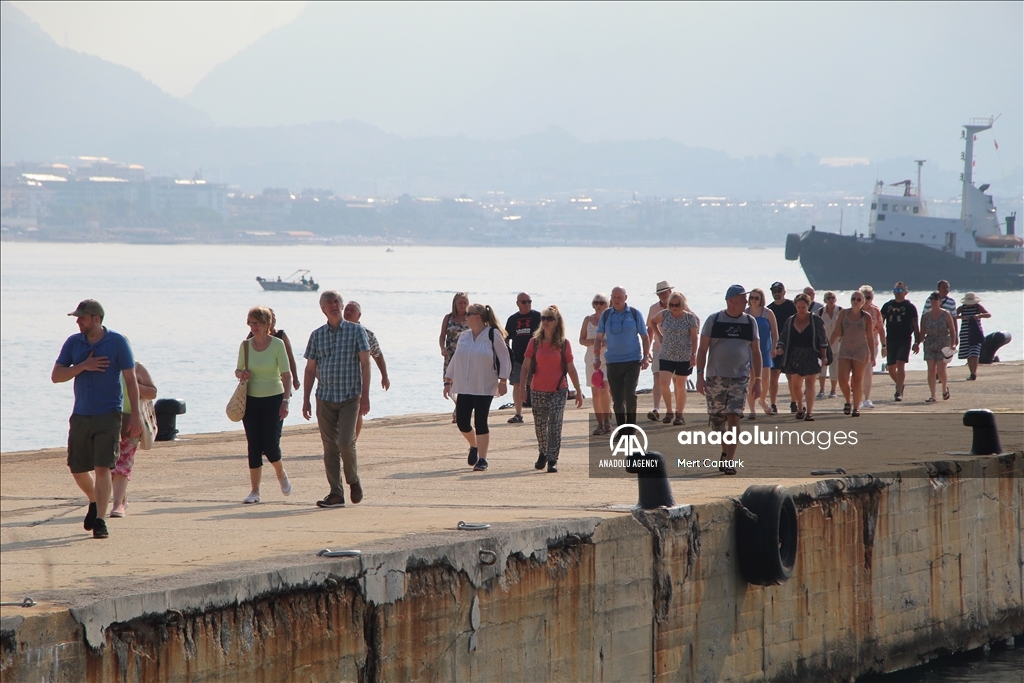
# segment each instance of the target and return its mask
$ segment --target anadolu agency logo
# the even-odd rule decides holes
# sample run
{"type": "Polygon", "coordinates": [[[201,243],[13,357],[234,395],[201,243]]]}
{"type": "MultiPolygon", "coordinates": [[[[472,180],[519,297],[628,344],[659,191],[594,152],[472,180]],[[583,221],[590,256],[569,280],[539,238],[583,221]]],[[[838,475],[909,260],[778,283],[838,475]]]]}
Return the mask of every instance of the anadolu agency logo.
{"type": "Polygon", "coordinates": [[[649,451],[649,441],[646,432],[639,426],[627,423],[619,426],[612,432],[609,438],[608,445],[611,457],[600,459],[597,465],[599,469],[617,469],[646,476],[652,476],[659,471],[663,477],[665,468],[661,454],[655,451],[649,451]]]}
{"type": "Polygon", "coordinates": [[[616,427],[609,437],[609,446],[612,456],[621,456],[627,458],[636,455],[642,456],[647,454],[649,441],[645,431],[639,426],[627,423],[616,427]],[[642,447],[638,437],[642,437],[642,447]]]}

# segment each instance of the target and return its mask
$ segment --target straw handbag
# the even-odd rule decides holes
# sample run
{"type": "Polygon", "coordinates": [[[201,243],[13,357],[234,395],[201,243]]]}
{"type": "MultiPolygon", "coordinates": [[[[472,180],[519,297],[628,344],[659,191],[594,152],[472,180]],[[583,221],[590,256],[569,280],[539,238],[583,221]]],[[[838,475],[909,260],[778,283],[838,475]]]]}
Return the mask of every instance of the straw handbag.
{"type": "MultiPolygon", "coordinates": [[[[231,421],[237,422],[242,420],[246,411],[247,391],[248,380],[240,380],[233,394],[229,400],[226,407],[226,414],[231,421]]],[[[249,344],[245,340],[242,344],[244,351],[244,369],[248,371],[248,358],[249,344]]]]}

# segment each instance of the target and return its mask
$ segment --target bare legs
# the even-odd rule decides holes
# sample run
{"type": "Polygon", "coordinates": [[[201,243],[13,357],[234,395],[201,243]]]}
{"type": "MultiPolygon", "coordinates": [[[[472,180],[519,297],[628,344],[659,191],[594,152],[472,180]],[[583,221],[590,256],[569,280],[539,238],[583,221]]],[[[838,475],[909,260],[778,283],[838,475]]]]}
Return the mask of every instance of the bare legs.
{"type": "Polygon", "coordinates": [[[489,441],[489,433],[480,435],[477,434],[472,430],[468,432],[461,432],[471,448],[476,447],[478,450],[478,457],[481,459],[486,459],[489,441]]]}
{"type": "MultiPolygon", "coordinates": [[[[262,467],[260,468],[250,468],[251,493],[259,496],[260,490],[262,467]]],[[[278,460],[279,461],[271,463],[275,470],[277,476],[279,480],[285,476],[282,461],[278,460]]]]}
{"type": "Polygon", "coordinates": [[[779,391],[779,380],[781,373],[781,368],[773,368],[770,369],[770,405],[776,405],[779,391]]]}
{"type": "MultiPolygon", "coordinates": [[[[767,394],[763,391],[759,399],[755,399],[753,395],[754,379],[757,379],[751,371],[751,379],[748,391],[748,402],[750,410],[752,414],[756,413],[755,404],[759,402],[765,414],[770,416],[771,412],[770,407],[767,402],[767,394]]],[[[761,374],[762,386],[769,386],[771,379],[772,368],[762,368],[761,374]]]]}
{"type": "Polygon", "coordinates": [[[597,422],[602,426],[609,425],[611,421],[611,397],[609,388],[607,382],[603,388],[591,387],[593,395],[592,399],[593,409],[597,422]]]}
{"type": "Polygon", "coordinates": [[[905,368],[906,364],[904,361],[898,361],[894,364],[890,364],[888,367],[888,371],[895,384],[895,390],[901,394],[904,392],[906,377],[906,372],[905,368]]]}
{"type": "Polygon", "coordinates": [[[666,373],[660,372],[655,373],[652,389],[653,408],[656,413],[659,410],[661,403],[663,392],[666,403],[666,412],[671,412],[671,398],[669,394],[670,388],[663,385],[661,378],[666,373]]]}
{"type": "Polygon", "coordinates": [[[673,407],[672,391],[674,386],[675,396],[675,414],[680,417],[685,408],[686,400],[686,381],[687,377],[683,375],[676,375],[672,372],[666,371],[660,371],[658,374],[658,384],[660,387],[660,392],[664,399],[665,405],[666,415],[673,415],[673,407]]]}
{"type": "MultiPolygon", "coordinates": [[[[863,366],[863,370],[861,374],[861,383],[863,387],[863,397],[864,401],[870,400],[872,384],[873,384],[873,365],[866,362],[862,364],[856,364],[863,366]]],[[[841,381],[845,375],[841,369],[840,374],[841,381]]]]}
{"type": "Polygon", "coordinates": [[[90,502],[97,503],[97,519],[105,518],[108,504],[111,495],[112,485],[110,468],[95,467],[95,472],[72,473],[76,483],[86,495],[90,502]]]}
{"type": "Polygon", "coordinates": [[[127,499],[126,493],[129,481],[126,476],[119,474],[112,474],[112,492],[113,500],[111,513],[119,512],[123,514],[127,499]]]}
{"type": "Polygon", "coordinates": [[[791,390],[791,395],[795,398],[798,408],[798,415],[802,413],[809,414],[813,413],[813,407],[816,394],[815,391],[815,381],[818,376],[816,372],[814,375],[803,376],[795,374],[790,374],[786,376],[791,390]]]}
{"type": "Polygon", "coordinates": [[[866,371],[870,371],[871,367],[865,363],[858,362],[847,358],[839,358],[839,384],[846,403],[851,403],[853,410],[858,410],[861,404],[863,389],[863,384],[866,371]],[[851,374],[852,376],[852,389],[851,386],[851,374]]]}
{"type": "Polygon", "coordinates": [[[967,358],[967,362],[971,376],[976,376],[978,368],[979,362],[979,356],[972,356],[967,358]]]}
{"type": "Polygon", "coordinates": [[[933,401],[937,399],[936,393],[937,385],[937,379],[941,384],[944,397],[947,391],[947,375],[946,362],[939,360],[927,360],[927,377],[930,393],[930,397],[933,401]]]}

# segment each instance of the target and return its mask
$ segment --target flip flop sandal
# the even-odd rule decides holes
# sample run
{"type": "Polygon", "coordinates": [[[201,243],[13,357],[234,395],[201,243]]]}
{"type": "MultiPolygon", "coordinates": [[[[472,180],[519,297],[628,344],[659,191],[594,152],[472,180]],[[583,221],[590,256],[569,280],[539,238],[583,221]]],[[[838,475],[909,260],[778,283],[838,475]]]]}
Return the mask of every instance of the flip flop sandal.
{"type": "Polygon", "coordinates": [[[674,417],[673,413],[669,412],[665,416],[662,421],[665,424],[671,424],[674,418],[674,417]]]}
{"type": "Polygon", "coordinates": [[[797,411],[795,415],[795,419],[800,420],[804,419],[805,414],[803,409],[802,408],[797,411]]]}
{"type": "Polygon", "coordinates": [[[843,411],[845,415],[849,415],[851,414],[852,404],[850,403],[846,403],[845,402],[843,411]]]}
{"type": "Polygon", "coordinates": [[[684,425],[685,423],[683,416],[681,414],[677,413],[675,418],[673,422],[673,425],[677,426],[684,425]]]}
{"type": "Polygon", "coordinates": [[[804,421],[815,421],[815,419],[811,413],[807,413],[804,418],[804,421]]]}
{"type": "Polygon", "coordinates": [[[951,396],[949,391],[948,388],[943,391],[943,400],[949,400],[951,396]]]}
{"type": "Polygon", "coordinates": [[[852,417],[859,417],[860,415],[860,411],[855,409],[855,410],[852,411],[852,417]]]}
{"type": "Polygon", "coordinates": [[[720,466],[719,468],[720,472],[726,475],[736,475],[738,470],[734,467],[730,467],[720,466]]]}
{"type": "Polygon", "coordinates": [[[926,402],[924,403],[935,403],[937,402],[936,398],[932,397],[930,397],[924,401],[926,402]]]}
{"type": "Polygon", "coordinates": [[[661,419],[660,416],[659,411],[655,410],[651,410],[647,415],[648,419],[654,421],[658,421],[661,419]]]}
{"type": "Polygon", "coordinates": [[[604,427],[603,425],[599,425],[593,432],[592,434],[596,436],[601,436],[604,432],[604,427]]]}

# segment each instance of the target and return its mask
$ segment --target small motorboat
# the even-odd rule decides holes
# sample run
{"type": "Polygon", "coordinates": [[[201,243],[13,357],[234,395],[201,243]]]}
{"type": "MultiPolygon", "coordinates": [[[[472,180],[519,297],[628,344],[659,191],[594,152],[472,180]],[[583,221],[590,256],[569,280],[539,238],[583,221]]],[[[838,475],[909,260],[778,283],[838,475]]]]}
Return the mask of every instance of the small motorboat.
{"type": "Polygon", "coordinates": [[[286,278],[282,279],[279,275],[276,280],[268,279],[257,276],[256,279],[265,291],[318,291],[320,284],[314,281],[312,277],[307,277],[309,270],[297,270],[286,278]]]}

